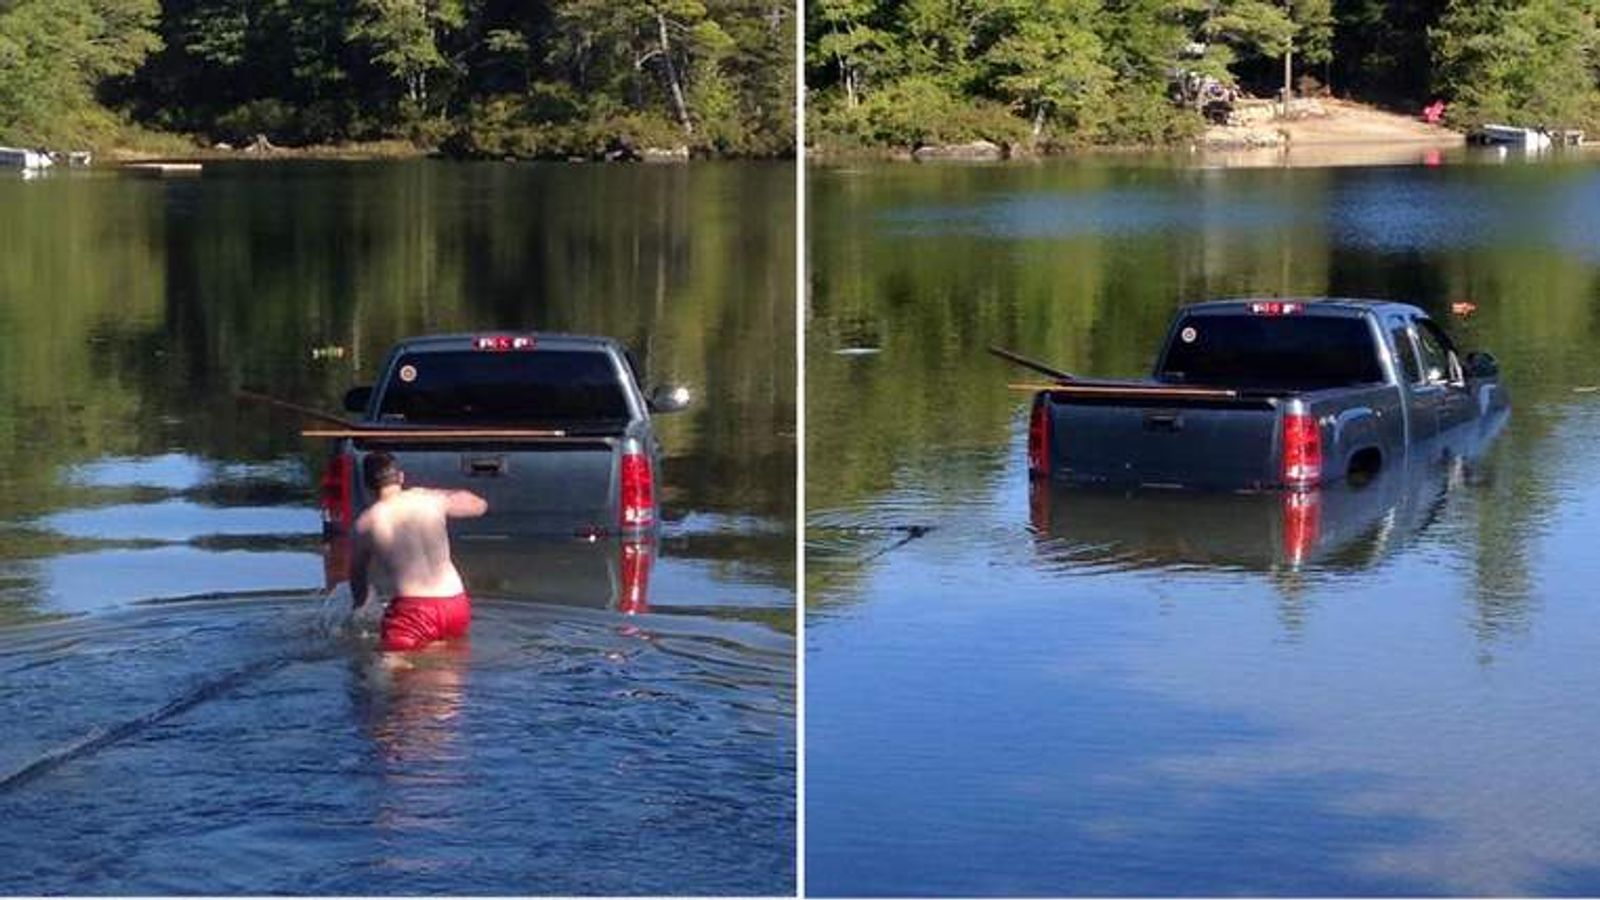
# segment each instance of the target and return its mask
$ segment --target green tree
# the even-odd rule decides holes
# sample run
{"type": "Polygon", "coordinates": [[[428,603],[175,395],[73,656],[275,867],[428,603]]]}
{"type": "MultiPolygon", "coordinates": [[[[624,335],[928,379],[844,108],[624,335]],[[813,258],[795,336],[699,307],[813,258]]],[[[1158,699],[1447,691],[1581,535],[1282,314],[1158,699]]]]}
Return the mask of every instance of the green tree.
{"type": "Polygon", "coordinates": [[[1295,28],[1287,9],[1271,0],[1189,0],[1187,5],[1195,22],[1195,36],[1206,48],[1206,57],[1217,67],[1216,74],[1224,74],[1240,56],[1281,57],[1290,48],[1295,28]]]}
{"type": "Polygon", "coordinates": [[[1332,45],[1335,20],[1332,0],[1291,0],[1291,18],[1295,27],[1294,40],[1294,49],[1304,62],[1314,64],[1330,62],[1332,55],[1332,45]]]}
{"type": "Polygon", "coordinates": [[[702,75],[715,70],[716,61],[730,52],[732,41],[701,0],[633,0],[621,3],[604,0],[555,0],[554,9],[562,37],[556,57],[565,59],[582,85],[597,83],[613,90],[622,85],[635,95],[641,90],[640,74],[654,72],[672,117],[686,138],[695,134],[695,116],[689,104],[689,79],[698,67],[702,75]]]}
{"type": "Polygon", "coordinates": [[[859,105],[862,91],[877,66],[881,64],[887,35],[868,22],[875,5],[871,0],[817,0],[809,6],[819,31],[811,43],[812,52],[807,54],[809,62],[825,60],[837,73],[839,87],[844,91],[846,107],[853,110],[859,105]]]}
{"type": "Polygon", "coordinates": [[[1451,117],[1464,125],[1501,121],[1526,125],[1565,125],[1594,123],[1600,101],[1596,88],[1597,51],[1600,47],[1599,1],[1584,0],[1451,0],[1437,27],[1431,31],[1437,62],[1441,90],[1453,99],[1451,117]]]}
{"type": "Polygon", "coordinates": [[[116,127],[95,101],[95,91],[102,81],[132,73],[161,43],[154,29],[159,9],[156,0],[15,0],[0,7],[0,133],[13,142],[38,143],[53,139],[82,140],[116,127]]]}
{"type": "Polygon", "coordinates": [[[448,71],[453,67],[440,48],[442,36],[465,25],[466,11],[462,0],[357,0],[358,15],[350,31],[351,40],[370,46],[373,60],[403,84],[406,98],[419,108],[425,108],[429,102],[429,76],[448,71]]]}
{"type": "Polygon", "coordinates": [[[1432,54],[1429,42],[1429,30],[1437,24],[1446,0],[1337,0],[1332,38],[1331,83],[1343,90],[1414,108],[1429,97],[1433,84],[1432,54]]]}
{"type": "Polygon", "coordinates": [[[1104,61],[1104,46],[1093,25],[1102,11],[1098,0],[1010,0],[1002,5],[1006,21],[1002,36],[984,52],[983,60],[991,70],[994,89],[1002,100],[1008,101],[1031,121],[1033,140],[1038,141],[1050,117],[1064,117],[1071,126],[1091,131],[1109,112],[1106,101],[1114,72],[1104,61]]]}

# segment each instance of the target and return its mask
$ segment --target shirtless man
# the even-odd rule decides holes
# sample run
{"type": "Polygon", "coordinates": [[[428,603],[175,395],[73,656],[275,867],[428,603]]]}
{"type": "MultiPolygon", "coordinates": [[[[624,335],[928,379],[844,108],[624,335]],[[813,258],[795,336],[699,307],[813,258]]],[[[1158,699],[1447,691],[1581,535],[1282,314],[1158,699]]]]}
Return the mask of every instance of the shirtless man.
{"type": "Polygon", "coordinates": [[[373,452],[363,460],[363,476],[368,489],[376,495],[376,501],[355,521],[351,585],[354,609],[367,602],[370,563],[377,562],[388,579],[393,595],[382,621],[380,649],[384,651],[407,651],[420,649],[438,641],[464,637],[471,622],[471,605],[460,575],[451,560],[446,519],[481,516],[488,510],[486,500],[470,492],[404,488],[404,474],[389,453],[373,452]]]}

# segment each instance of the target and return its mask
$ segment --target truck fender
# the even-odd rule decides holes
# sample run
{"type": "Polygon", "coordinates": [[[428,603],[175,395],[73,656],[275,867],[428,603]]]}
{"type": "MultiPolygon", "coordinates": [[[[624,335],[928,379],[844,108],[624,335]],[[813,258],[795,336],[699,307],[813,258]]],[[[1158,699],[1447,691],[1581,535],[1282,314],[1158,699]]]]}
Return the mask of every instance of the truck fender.
{"type": "Polygon", "coordinates": [[[1355,467],[1374,475],[1384,463],[1379,419],[1370,407],[1360,406],[1341,411],[1333,420],[1333,447],[1338,449],[1340,466],[1336,473],[1328,473],[1336,478],[1343,478],[1355,467]]]}

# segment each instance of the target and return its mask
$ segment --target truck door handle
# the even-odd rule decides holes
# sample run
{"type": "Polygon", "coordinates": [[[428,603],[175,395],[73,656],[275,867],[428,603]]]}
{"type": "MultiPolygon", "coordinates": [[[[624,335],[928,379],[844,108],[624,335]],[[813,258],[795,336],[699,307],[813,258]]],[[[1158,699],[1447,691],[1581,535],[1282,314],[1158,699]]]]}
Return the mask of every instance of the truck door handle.
{"type": "Polygon", "coordinates": [[[506,467],[506,461],[504,457],[481,457],[477,458],[465,458],[463,468],[466,475],[473,477],[494,477],[504,474],[506,467]]]}
{"type": "Polygon", "coordinates": [[[1177,432],[1182,430],[1183,422],[1181,415],[1176,413],[1150,413],[1144,417],[1144,426],[1147,431],[1156,431],[1177,432]]]}

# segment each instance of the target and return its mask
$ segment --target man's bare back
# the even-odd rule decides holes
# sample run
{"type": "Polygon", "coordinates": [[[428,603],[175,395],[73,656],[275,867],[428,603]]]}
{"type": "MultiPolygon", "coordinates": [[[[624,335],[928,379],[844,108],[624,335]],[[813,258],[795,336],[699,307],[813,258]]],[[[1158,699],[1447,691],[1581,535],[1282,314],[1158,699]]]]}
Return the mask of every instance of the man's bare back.
{"type": "MultiPolygon", "coordinates": [[[[402,490],[379,500],[366,510],[355,523],[355,542],[369,549],[368,562],[377,564],[385,576],[386,585],[394,596],[427,597],[448,597],[464,591],[462,580],[451,559],[446,518],[482,515],[486,503],[469,492],[449,492],[416,488],[402,490]]],[[[358,548],[357,561],[363,561],[358,548]]]]}
{"type": "Polygon", "coordinates": [[[369,579],[375,566],[392,600],[384,618],[383,649],[416,649],[438,639],[463,636],[470,617],[470,605],[461,576],[451,560],[447,526],[447,519],[482,516],[488,504],[472,492],[404,488],[404,475],[389,454],[373,453],[364,462],[364,477],[377,499],[354,524],[351,586],[353,605],[360,608],[368,599],[369,579]]]}

